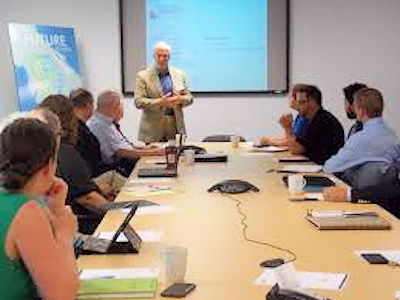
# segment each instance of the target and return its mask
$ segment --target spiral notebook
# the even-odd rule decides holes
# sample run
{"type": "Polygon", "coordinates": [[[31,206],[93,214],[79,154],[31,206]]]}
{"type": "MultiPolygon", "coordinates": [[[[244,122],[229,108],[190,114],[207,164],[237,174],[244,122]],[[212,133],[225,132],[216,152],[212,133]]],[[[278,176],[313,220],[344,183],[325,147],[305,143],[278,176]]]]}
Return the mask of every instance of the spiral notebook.
{"type": "Polygon", "coordinates": [[[387,230],[391,229],[391,224],[386,220],[374,212],[356,212],[334,211],[309,211],[307,214],[306,219],[316,226],[320,230],[387,230]]]}

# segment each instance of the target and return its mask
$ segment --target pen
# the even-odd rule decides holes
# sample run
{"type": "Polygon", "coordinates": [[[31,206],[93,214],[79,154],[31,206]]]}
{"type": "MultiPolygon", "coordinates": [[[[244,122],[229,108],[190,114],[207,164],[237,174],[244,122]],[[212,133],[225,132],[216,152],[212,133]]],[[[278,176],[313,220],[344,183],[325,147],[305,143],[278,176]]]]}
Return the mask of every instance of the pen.
{"type": "Polygon", "coordinates": [[[345,274],[345,275],[342,281],[339,286],[339,290],[341,290],[344,285],[344,283],[345,283],[348,276],[348,274],[345,274]]]}
{"type": "Polygon", "coordinates": [[[367,216],[372,217],[378,217],[378,214],[374,212],[353,212],[355,213],[349,212],[347,212],[343,214],[345,215],[343,216],[348,217],[363,217],[367,216]]]}

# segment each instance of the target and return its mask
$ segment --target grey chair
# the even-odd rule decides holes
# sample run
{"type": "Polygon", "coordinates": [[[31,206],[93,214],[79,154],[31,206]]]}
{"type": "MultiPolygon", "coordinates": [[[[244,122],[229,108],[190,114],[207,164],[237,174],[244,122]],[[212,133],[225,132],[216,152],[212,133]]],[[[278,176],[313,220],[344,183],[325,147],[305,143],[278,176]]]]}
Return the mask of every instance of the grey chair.
{"type": "MultiPolygon", "coordinates": [[[[233,135],[231,134],[224,134],[220,135],[213,135],[205,137],[202,141],[203,142],[230,142],[231,135],[232,137],[233,135]]],[[[240,137],[240,142],[246,142],[245,138],[241,136],[240,137]]]]}
{"type": "Polygon", "coordinates": [[[392,182],[396,182],[399,176],[397,167],[393,164],[390,164],[386,162],[368,162],[358,166],[354,167],[349,170],[344,172],[340,177],[354,188],[361,189],[370,186],[376,186],[385,183],[392,182]]]}

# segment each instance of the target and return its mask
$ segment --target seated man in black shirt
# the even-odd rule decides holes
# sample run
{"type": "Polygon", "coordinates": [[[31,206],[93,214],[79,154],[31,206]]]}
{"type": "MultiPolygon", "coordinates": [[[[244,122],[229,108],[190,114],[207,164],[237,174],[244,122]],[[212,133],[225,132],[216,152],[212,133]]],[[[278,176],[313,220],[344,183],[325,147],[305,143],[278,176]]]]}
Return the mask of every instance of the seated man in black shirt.
{"type": "Polygon", "coordinates": [[[70,98],[73,105],[73,112],[77,120],[77,136],[75,145],[75,149],[79,152],[82,157],[87,163],[90,168],[93,177],[98,177],[94,179],[97,184],[101,186],[108,185],[111,187],[110,193],[116,195],[125,183],[126,182],[126,178],[116,173],[115,170],[121,171],[117,163],[109,164],[104,162],[101,155],[100,144],[97,138],[90,130],[87,126],[86,123],[93,114],[94,105],[94,101],[91,93],[83,88],[79,88],[70,92],[70,98]]]}
{"type": "Polygon", "coordinates": [[[337,153],[340,148],[344,145],[344,131],[339,121],[330,113],[322,108],[322,96],[320,91],[317,87],[310,85],[302,85],[301,88],[297,91],[296,100],[299,113],[304,116],[309,122],[308,128],[305,135],[297,137],[291,133],[291,124],[282,124],[289,139],[289,149],[292,154],[303,154],[309,157],[314,162],[321,165],[333,155],[337,153]]]}

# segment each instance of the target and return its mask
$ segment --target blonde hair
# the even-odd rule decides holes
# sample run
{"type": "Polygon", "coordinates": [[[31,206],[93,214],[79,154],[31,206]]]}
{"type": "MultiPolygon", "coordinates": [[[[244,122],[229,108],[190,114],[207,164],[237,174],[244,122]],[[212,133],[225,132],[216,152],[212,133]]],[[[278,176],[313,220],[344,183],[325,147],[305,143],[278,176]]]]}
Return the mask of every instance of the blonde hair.
{"type": "Polygon", "coordinates": [[[365,110],[370,118],[381,117],[384,106],[382,93],[376,89],[368,88],[362,88],[354,94],[354,100],[355,98],[354,104],[359,107],[365,109],[365,110]]]}

